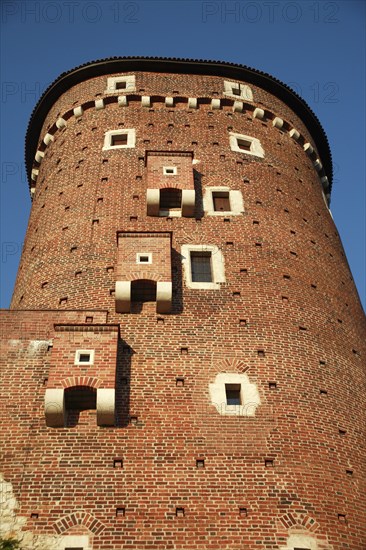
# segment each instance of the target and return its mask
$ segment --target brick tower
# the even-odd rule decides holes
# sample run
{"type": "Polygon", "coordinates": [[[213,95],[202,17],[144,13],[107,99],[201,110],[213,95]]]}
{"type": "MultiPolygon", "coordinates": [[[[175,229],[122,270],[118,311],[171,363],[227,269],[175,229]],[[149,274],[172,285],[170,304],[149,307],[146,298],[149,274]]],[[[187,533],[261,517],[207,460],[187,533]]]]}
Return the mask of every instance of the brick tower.
{"type": "Polygon", "coordinates": [[[276,78],[244,66],[206,61],[138,58],[113,58],[84,65],[60,76],[46,91],[33,111],[27,134],[26,159],[33,204],[11,307],[1,313],[3,345],[1,375],[2,466],[1,535],[20,539],[21,548],[44,550],[170,549],[183,550],[362,550],[366,547],[365,508],[365,318],[329,208],[332,166],[328,143],[319,121],[302,99],[276,78]]]}

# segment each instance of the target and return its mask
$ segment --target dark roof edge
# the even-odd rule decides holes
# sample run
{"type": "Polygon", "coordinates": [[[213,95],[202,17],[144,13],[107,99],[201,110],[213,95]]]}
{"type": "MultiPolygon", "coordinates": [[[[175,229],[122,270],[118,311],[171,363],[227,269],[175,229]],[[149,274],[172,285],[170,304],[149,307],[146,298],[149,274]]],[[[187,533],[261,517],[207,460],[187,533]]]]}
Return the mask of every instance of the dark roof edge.
{"type": "Polygon", "coordinates": [[[73,86],[87,79],[116,72],[139,71],[195,74],[219,76],[246,81],[264,89],[278,97],[292,109],[304,123],[313,138],[319,153],[331,187],[332,183],[332,158],[328,140],[319,120],[304,100],[288,86],[277,79],[268,74],[246,66],[227,62],[202,60],[144,57],[113,57],[83,64],[71,70],[61,74],[44,92],[32,112],[26,135],[26,149],[25,156],[26,168],[29,180],[41,129],[48,112],[59,96],[73,86]]]}

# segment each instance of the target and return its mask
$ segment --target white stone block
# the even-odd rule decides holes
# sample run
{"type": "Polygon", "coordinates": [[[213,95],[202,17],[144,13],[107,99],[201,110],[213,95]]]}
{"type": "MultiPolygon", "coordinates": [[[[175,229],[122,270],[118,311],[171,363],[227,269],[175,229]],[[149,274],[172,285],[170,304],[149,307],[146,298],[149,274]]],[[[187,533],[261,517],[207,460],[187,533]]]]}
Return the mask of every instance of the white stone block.
{"type": "Polygon", "coordinates": [[[45,409],[46,425],[50,427],[63,427],[65,422],[65,409],[64,392],[64,388],[60,389],[46,389],[45,396],[45,409]]]}
{"type": "Polygon", "coordinates": [[[43,152],[39,150],[36,153],[35,158],[36,162],[41,163],[44,157],[44,152],[43,152]]]}
{"type": "Polygon", "coordinates": [[[160,202],[160,190],[158,189],[147,189],[147,215],[150,216],[159,216],[160,202]]]}
{"type": "Polygon", "coordinates": [[[182,216],[187,217],[192,217],[194,216],[195,208],[195,190],[182,190],[182,216]]]}
{"type": "Polygon", "coordinates": [[[84,111],[83,110],[82,106],[79,106],[75,108],[74,107],[73,112],[75,117],[77,118],[82,116],[84,111]]]}
{"type": "Polygon", "coordinates": [[[99,110],[104,109],[105,105],[104,106],[104,101],[101,97],[101,99],[95,100],[95,106],[96,110],[99,110]]]}
{"type": "Polygon", "coordinates": [[[166,97],[165,100],[165,105],[168,107],[173,107],[174,105],[174,98],[172,97],[166,97]]]}
{"type": "Polygon", "coordinates": [[[284,123],[283,119],[279,118],[280,117],[275,117],[272,122],[272,125],[277,128],[282,128],[284,123]]]}
{"type": "Polygon", "coordinates": [[[323,166],[319,159],[316,159],[316,160],[313,165],[316,170],[316,171],[320,172],[322,170],[323,166]]]}
{"type": "Polygon", "coordinates": [[[56,127],[59,129],[61,129],[67,126],[67,125],[66,121],[62,118],[61,117],[57,119],[56,123],[56,127]]]}
{"type": "Polygon", "coordinates": [[[293,128],[289,132],[290,137],[297,141],[297,139],[298,141],[300,137],[300,133],[297,130],[293,128]]]}
{"type": "Polygon", "coordinates": [[[131,281],[117,281],[115,287],[115,309],[117,313],[126,313],[130,312],[131,296],[131,281]]]}
{"type": "Polygon", "coordinates": [[[97,388],[97,424],[104,426],[113,426],[115,423],[115,388],[109,389],[97,388]]]}
{"type": "Polygon", "coordinates": [[[255,108],[253,112],[253,118],[263,119],[265,115],[265,114],[264,110],[259,108],[255,108]]]}
{"type": "Polygon", "coordinates": [[[142,96],[141,99],[141,105],[144,107],[150,107],[151,105],[151,100],[150,96],[142,96]]]}
{"type": "Polygon", "coordinates": [[[118,105],[122,107],[128,106],[128,103],[127,96],[118,96],[118,105]]]}
{"type": "Polygon", "coordinates": [[[221,107],[221,103],[220,99],[216,98],[214,98],[213,100],[212,98],[211,104],[211,108],[214,109],[220,109],[221,107]]]}
{"type": "Polygon", "coordinates": [[[47,132],[43,139],[43,141],[47,146],[52,142],[54,141],[54,136],[48,133],[47,132]]]}
{"type": "Polygon", "coordinates": [[[234,101],[233,107],[233,111],[236,112],[243,112],[243,103],[239,101],[234,101]]]}
{"type": "Polygon", "coordinates": [[[156,311],[159,313],[168,313],[171,311],[172,297],[172,282],[164,282],[158,281],[156,287],[156,311]]]}
{"type": "Polygon", "coordinates": [[[196,109],[198,105],[197,104],[197,98],[188,98],[188,108],[191,109],[196,109]]]}
{"type": "Polygon", "coordinates": [[[303,148],[306,153],[306,154],[310,156],[314,151],[314,149],[310,143],[308,142],[304,144],[303,148]]]}

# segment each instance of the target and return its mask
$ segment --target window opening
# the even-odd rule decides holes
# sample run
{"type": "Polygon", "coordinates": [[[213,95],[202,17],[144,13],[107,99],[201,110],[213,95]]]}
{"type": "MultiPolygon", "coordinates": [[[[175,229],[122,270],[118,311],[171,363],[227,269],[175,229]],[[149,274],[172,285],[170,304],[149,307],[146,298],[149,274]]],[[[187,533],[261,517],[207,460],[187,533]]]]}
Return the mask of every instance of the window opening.
{"type": "Polygon", "coordinates": [[[182,192],[180,189],[170,188],[160,189],[160,208],[166,210],[172,210],[177,209],[175,210],[181,209],[182,199],[182,192]]]}
{"type": "Polygon", "coordinates": [[[195,252],[191,251],[191,266],[192,282],[212,282],[211,252],[195,252]]]}
{"type": "Polygon", "coordinates": [[[66,410],[78,410],[80,411],[85,410],[96,409],[96,391],[94,388],[84,387],[74,387],[65,389],[65,406],[66,410]]]}
{"type": "Polygon", "coordinates": [[[126,134],[117,134],[111,136],[111,145],[114,146],[127,145],[128,135],[126,134]]]}
{"type": "Polygon", "coordinates": [[[239,384],[225,384],[225,388],[226,394],[227,405],[241,405],[241,397],[240,393],[241,389],[241,385],[239,384]]]}
{"type": "Polygon", "coordinates": [[[212,193],[213,201],[214,211],[230,211],[231,209],[230,205],[229,192],[214,192],[212,193]]]}
{"type": "Polygon", "coordinates": [[[237,138],[237,144],[239,148],[240,149],[246,151],[251,151],[251,146],[252,142],[251,141],[239,138],[237,138]]]}
{"type": "Polygon", "coordinates": [[[152,302],[156,301],[156,282],[150,280],[142,279],[138,280],[132,281],[131,286],[131,302],[152,302]]]}
{"type": "Polygon", "coordinates": [[[165,166],[167,167],[163,167],[163,174],[166,175],[176,175],[177,173],[177,168],[174,166],[165,166]]]}

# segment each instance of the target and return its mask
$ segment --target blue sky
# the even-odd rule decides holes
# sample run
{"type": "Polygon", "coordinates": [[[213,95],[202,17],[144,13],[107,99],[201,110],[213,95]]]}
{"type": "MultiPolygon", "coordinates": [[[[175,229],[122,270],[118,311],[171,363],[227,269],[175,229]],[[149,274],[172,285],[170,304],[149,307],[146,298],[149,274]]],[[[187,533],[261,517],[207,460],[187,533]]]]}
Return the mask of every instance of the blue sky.
{"type": "Polygon", "coordinates": [[[85,62],[111,56],[147,56],[180,57],[229,61],[247,65],[269,73],[291,86],[304,98],[320,120],[328,136],[334,160],[334,180],[331,208],[362,301],[365,307],[366,206],[365,187],[365,2],[356,0],[336,1],[290,1],[274,0],[236,1],[169,1],[139,0],[135,1],[41,0],[2,0],[1,7],[1,232],[1,307],[8,308],[11,297],[30,210],[30,201],[24,167],[24,137],[30,115],[42,92],[61,73],[85,62]]]}

